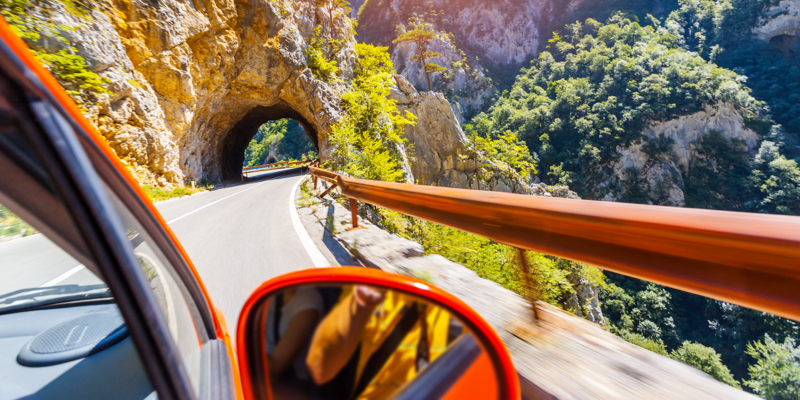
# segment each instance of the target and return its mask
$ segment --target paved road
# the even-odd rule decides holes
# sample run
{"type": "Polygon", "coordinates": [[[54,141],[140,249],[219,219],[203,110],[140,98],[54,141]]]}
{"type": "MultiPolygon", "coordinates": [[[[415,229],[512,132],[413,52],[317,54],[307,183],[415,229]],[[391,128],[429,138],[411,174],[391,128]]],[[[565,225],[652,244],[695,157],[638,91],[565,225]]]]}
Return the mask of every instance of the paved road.
{"type": "MultiPolygon", "coordinates": [[[[268,279],[295,270],[315,267],[301,242],[290,218],[289,197],[301,176],[299,171],[291,175],[270,178],[174,200],[157,203],[156,207],[179,239],[198,271],[215,305],[223,311],[232,335],[234,335],[239,313],[245,301],[255,288],[268,279]]],[[[265,178],[275,172],[253,174],[254,179],[258,177],[265,178]]]]}
{"type": "Polygon", "coordinates": [[[72,284],[88,285],[103,283],[94,274],[84,267],[80,263],[58,247],[43,235],[38,234],[0,244],[0,274],[3,278],[0,282],[0,295],[19,289],[36,287],[72,284]]]}
{"type": "MultiPolygon", "coordinates": [[[[240,310],[247,298],[257,286],[273,277],[295,270],[315,267],[296,232],[290,216],[289,197],[301,177],[301,168],[289,170],[262,172],[251,175],[249,182],[188,197],[157,203],[156,207],[179,239],[202,278],[216,306],[223,311],[233,336],[240,310]]],[[[0,294],[23,288],[72,284],[88,285],[102,283],[96,276],[44,236],[39,234],[0,244],[0,275],[7,278],[0,281],[0,294]]]]}

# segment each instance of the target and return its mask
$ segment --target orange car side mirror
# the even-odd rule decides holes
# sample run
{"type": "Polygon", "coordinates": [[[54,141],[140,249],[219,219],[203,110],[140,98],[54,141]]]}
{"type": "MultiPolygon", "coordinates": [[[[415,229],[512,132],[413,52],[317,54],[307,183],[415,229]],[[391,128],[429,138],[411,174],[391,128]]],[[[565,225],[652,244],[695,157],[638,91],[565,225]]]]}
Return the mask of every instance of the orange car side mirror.
{"type": "Polygon", "coordinates": [[[303,270],[278,277],[261,285],[246,302],[238,322],[237,350],[245,399],[450,399],[473,398],[506,400],[520,398],[519,381],[507,350],[494,330],[473,310],[459,299],[420,280],[371,269],[347,267],[303,270]]]}

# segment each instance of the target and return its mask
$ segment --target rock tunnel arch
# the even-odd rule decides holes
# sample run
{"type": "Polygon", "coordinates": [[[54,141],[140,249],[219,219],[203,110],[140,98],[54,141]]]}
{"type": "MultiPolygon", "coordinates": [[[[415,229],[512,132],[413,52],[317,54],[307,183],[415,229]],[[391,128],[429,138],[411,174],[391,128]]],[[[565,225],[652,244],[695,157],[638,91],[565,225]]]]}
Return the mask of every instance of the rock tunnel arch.
{"type": "Polygon", "coordinates": [[[239,181],[242,176],[242,166],[245,155],[245,150],[261,125],[270,121],[275,121],[287,118],[297,121],[302,127],[308,137],[319,152],[319,135],[312,124],[288,105],[279,103],[271,106],[257,106],[246,113],[227,133],[221,143],[218,153],[220,175],[223,181],[239,181]]]}

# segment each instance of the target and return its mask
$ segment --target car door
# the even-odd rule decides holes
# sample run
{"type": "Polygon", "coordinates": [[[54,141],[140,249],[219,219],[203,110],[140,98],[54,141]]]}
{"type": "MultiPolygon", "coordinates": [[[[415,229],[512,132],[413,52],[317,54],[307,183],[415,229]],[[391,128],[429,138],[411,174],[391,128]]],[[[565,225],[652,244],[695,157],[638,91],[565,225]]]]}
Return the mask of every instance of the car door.
{"type": "MultiPolygon", "coordinates": [[[[176,399],[233,398],[236,392],[231,350],[222,318],[215,311],[199,279],[175,240],[133,181],[53,78],[35,62],[26,46],[0,20],[0,133],[0,203],[39,232],[40,241],[62,253],[59,259],[80,263],[69,271],[87,272],[97,280],[94,291],[108,291],[136,353],[128,360],[131,365],[140,363],[153,390],[146,398],[176,399]]],[[[66,325],[66,343],[76,340],[73,332],[93,332],[94,324],[66,325]]],[[[71,369],[78,365],[87,366],[108,352],[86,354],[81,358],[68,361],[71,369]]],[[[23,366],[21,376],[34,380],[47,367],[23,366]]],[[[42,288],[21,288],[41,297],[35,307],[24,312],[41,311],[42,288]]],[[[76,310],[86,304],[72,301],[60,309],[76,310]]],[[[60,326],[42,322],[44,332],[60,326]]],[[[32,248],[22,256],[33,257],[40,248],[32,248]]],[[[78,382],[67,382],[66,387],[78,391],[78,382]]],[[[65,380],[63,376],[48,370],[55,380],[65,380]]],[[[124,376],[113,376],[118,385],[124,382],[124,376]]],[[[89,368],[74,379],[93,374],[89,368]]],[[[22,302],[15,294],[14,305],[22,302]]],[[[119,343],[112,343],[109,348],[116,349],[119,343]]],[[[0,380],[5,372],[0,364],[0,380]]],[[[85,384],[111,384],[90,381],[85,384]]],[[[13,317],[26,315],[19,311],[13,317]]],[[[69,398],[71,392],[60,392],[69,398]]]]}

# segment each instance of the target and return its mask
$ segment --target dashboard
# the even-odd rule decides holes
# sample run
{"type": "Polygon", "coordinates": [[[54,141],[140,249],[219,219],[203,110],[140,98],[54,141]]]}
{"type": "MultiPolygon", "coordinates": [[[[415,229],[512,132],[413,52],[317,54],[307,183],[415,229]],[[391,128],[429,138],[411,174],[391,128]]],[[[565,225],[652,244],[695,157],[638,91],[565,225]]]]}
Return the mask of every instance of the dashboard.
{"type": "Polygon", "coordinates": [[[25,398],[42,399],[153,399],[157,398],[138,356],[115,304],[94,304],[87,305],[23,311],[0,315],[0,400],[25,398]]]}

